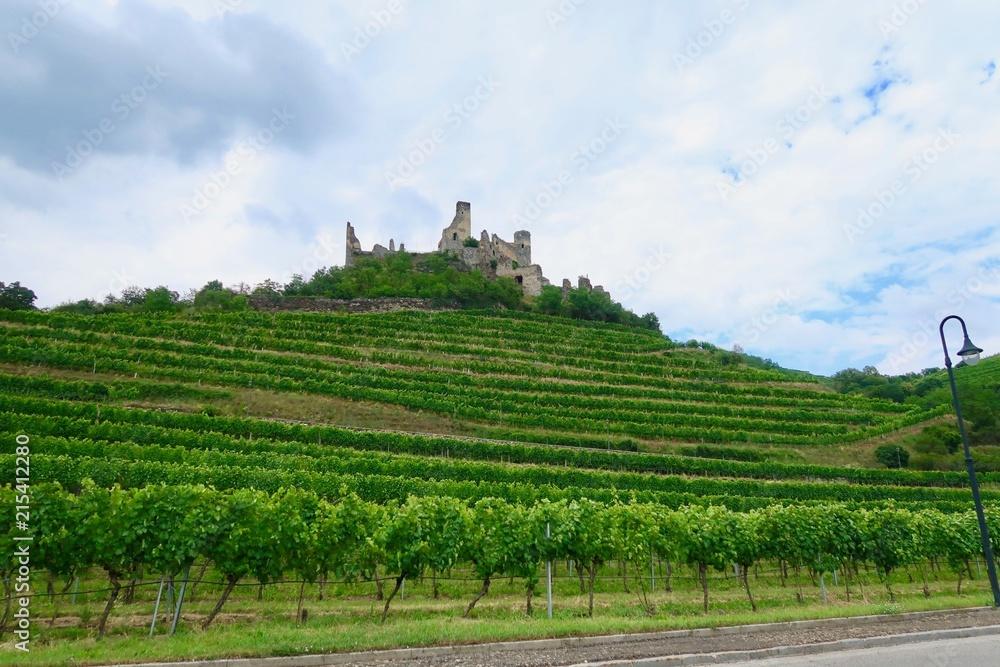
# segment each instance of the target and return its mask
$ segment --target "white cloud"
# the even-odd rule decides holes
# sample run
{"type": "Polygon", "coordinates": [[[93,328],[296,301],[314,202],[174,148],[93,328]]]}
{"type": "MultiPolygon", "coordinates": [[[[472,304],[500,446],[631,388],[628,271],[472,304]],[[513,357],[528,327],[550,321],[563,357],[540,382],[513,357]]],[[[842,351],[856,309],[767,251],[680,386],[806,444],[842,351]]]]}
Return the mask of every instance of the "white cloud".
{"type": "MultiPolygon", "coordinates": [[[[412,249],[431,248],[459,198],[473,202],[473,226],[510,236],[516,215],[563,169],[572,172],[572,182],[531,224],[535,257],[555,283],[585,273],[640,312],[657,311],[666,331],[727,346],[736,343],[786,365],[824,373],[871,363],[894,373],[940,364],[939,342],[926,342],[900,360],[899,351],[945,309],[965,314],[981,347],[1000,344],[990,325],[1000,319],[1000,279],[955,297],[1000,250],[992,168],[1000,143],[1000,79],[985,80],[984,68],[996,58],[994,29],[1000,8],[985,2],[928,3],[884,38],[878,22],[891,18],[895,2],[762,5],[728,0],[677,7],[646,1],[625,6],[586,3],[553,28],[544,14],[559,4],[518,0],[489,7],[400,0],[404,8],[348,63],[342,47],[386,2],[237,3],[222,19],[203,2],[137,1],[67,11],[64,26],[91,19],[104,30],[124,32],[122,5],[133,23],[153,14],[136,7],[182,8],[188,21],[203,22],[198,52],[226,54],[226,67],[172,72],[174,91],[227,90],[221,76],[239,66],[237,29],[264,25],[275,44],[292,44],[315,62],[301,62],[299,79],[337,87],[337,132],[322,132],[315,111],[297,131],[295,146],[270,149],[191,222],[180,217],[178,207],[225,165],[224,148],[182,162],[165,149],[175,122],[208,128],[205,146],[229,146],[253,126],[202,123],[214,111],[191,100],[157,121],[158,106],[137,127],[134,148],[96,157],[64,183],[23,169],[11,153],[0,157],[0,280],[20,280],[37,291],[44,305],[105,294],[114,272],[127,269],[139,283],[185,290],[215,278],[252,282],[310,265],[327,237],[339,242],[349,219],[366,246],[392,238],[412,249]],[[402,189],[390,193],[383,174],[442,122],[445,111],[466,98],[484,75],[503,85],[448,135],[402,189]],[[726,9],[736,17],[680,72],[673,57],[726,9]],[[581,171],[573,155],[616,116],[629,127],[581,171]],[[858,236],[844,233],[898,181],[904,187],[858,236]],[[941,128],[961,137],[915,173],[911,160],[932,148],[941,128]],[[668,262],[628,290],[625,281],[645,266],[653,250],[671,254],[668,262]],[[718,184],[735,185],[726,169],[741,172],[739,188],[723,200],[718,184]],[[889,86],[870,100],[863,93],[887,78],[889,86]],[[835,96],[809,108],[817,87],[835,96]],[[762,165],[747,163],[770,145],[762,165]]],[[[257,105],[280,105],[289,88],[269,89],[277,71],[254,51],[246,66],[261,68],[260,89],[243,93],[257,105]]],[[[119,93],[115,78],[87,82],[86,98],[102,103],[119,93]]],[[[14,61],[21,84],[45,87],[33,56],[14,61]]],[[[29,121],[45,137],[45,117],[29,121]]],[[[44,52],[44,37],[29,46],[44,52]]]]}

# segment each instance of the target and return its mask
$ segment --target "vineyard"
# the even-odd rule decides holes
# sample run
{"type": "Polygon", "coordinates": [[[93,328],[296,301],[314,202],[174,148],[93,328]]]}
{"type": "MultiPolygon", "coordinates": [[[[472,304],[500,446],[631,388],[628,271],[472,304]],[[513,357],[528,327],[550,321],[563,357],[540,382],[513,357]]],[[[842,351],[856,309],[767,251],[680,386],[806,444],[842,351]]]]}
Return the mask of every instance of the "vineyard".
{"type": "Polygon", "coordinates": [[[515,440],[541,439],[551,444],[621,443],[628,440],[781,444],[797,445],[843,443],[878,437],[931,418],[933,414],[891,402],[834,394],[787,372],[720,363],[718,356],[696,348],[679,346],[656,333],[571,322],[524,314],[454,313],[400,313],[385,315],[324,316],[309,314],[201,314],[180,320],[137,314],[90,317],[18,311],[0,313],[0,363],[99,373],[218,387],[243,387],[378,402],[439,414],[479,426],[479,434],[515,440]]]}
{"type": "MultiPolygon", "coordinates": [[[[225,633],[243,616],[295,631],[430,623],[455,618],[505,620],[543,617],[547,567],[554,567],[556,618],[610,618],[632,628],[661,627],[672,616],[785,612],[820,605],[894,604],[973,604],[983,590],[981,545],[965,474],[666,455],[682,444],[821,449],[873,441],[947,413],[831,391],[805,374],[735,363],[717,350],[678,344],[652,332],[517,313],[462,312],[347,315],[234,313],[163,317],[139,313],[92,317],[0,310],[0,504],[9,517],[30,499],[34,610],[52,617],[34,664],[56,664],[61,643],[106,634],[137,645],[147,636],[225,633]],[[393,408],[446,421],[463,433],[416,434],[254,416],[249,394],[393,408]]],[[[9,525],[0,562],[7,594],[3,642],[11,636],[16,523],[9,525]]],[[[981,475],[995,546],[1000,547],[999,473],[981,475]]],[[[129,656],[179,657],[164,643],[129,656]]],[[[300,647],[263,645],[260,654],[307,652],[300,647]]],[[[238,649],[207,647],[197,655],[246,655],[238,649]]]]}

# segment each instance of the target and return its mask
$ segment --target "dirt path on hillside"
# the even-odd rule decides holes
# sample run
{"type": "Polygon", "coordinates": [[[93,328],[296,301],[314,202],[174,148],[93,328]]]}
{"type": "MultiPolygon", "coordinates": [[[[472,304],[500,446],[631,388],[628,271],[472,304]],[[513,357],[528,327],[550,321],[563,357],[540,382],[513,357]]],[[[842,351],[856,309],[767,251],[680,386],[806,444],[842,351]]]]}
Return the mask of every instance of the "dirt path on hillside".
{"type": "Polygon", "coordinates": [[[610,660],[624,660],[674,655],[752,650],[782,646],[798,645],[940,630],[1000,625],[1000,610],[964,610],[932,613],[915,618],[905,616],[853,619],[841,625],[821,627],[760,629],[741,634],[611,642],[588,646],[561,648],[529,648],[513,650],[498,650],[465,655],[425,658],[411,658],[406,660],[364,659],[349,663],[361,667],[398,667],[402,665],[417,667],[544,667],[610,660]]]}

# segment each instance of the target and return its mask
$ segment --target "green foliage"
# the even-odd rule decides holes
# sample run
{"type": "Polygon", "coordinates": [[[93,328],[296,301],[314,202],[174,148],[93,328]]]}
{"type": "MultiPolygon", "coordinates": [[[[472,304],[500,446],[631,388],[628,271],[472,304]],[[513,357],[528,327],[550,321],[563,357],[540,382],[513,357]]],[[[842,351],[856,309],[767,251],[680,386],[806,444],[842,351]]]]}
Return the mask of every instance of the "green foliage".
{"type": "Polygon", "coordinates": [[[193,308],[204,310],[237,311],[245,310],[248,306],[248,300],[245,295],[237,294],[234,290],[225,288],[219,280],[212,280],[196,293],[193,302],[193,308]]]}
{"type": "MultiPolygon", "coordinates": [[[[310,427],[267,421],[214,417],[204,414],[163,413],[157,410],[125,409],[88,403],[66,403],[37,397],[46,395],[80,401],[99,400],[116,390],[101,384],[76,381],[69,382],[0,374],[0,389],[15,393],[33,393],[35,397],[0,396],[0,405],[7,414],[0,416],[0,429],[30,429],[39,436],[54,435],[108,442],[136,441],[146,444],[168,442],[190,448],[253,453],[261,449],[241,441],[249,437],[269,438],[282,445],[282,452],[328,457],[331,451],[318,446],[317,441],[336,444],[340,447],[363,451],[390,451],[421,456],[437,456],[447,450],[454,459],[544,464],[584,468],[658,473],[669,477],[626,477],[610,485],[687,491],[691,484],[676,475],[739,477],[749,479],[808,479],[847,480],[864,485],[879,484],[964,487],[966,478],[960,474],[952,474],[757,463],[573,449],[559,449],[503,443],[414,436],[395,433],[363,433],[329,427],[310,427]],[[212,438],[198,432],[213,432],[212,438]]],[[[209,397],[214,390],[151,384],[138,384],[145,389],[130,396],[179,396],[181,390],[203,392],[197,398],[209,397]]],[[[532,472],[533,482],[562,484],[561,475],[570,475],[569,471],[532,472]]],[[[110,455],[113,449],[88,449],[81,444],[76,451],[85,456],[110,455]]],[[[719,487],[707,480],[699,483],[698,492],[713,494],[719,487]]],[[[496,470],[493,479],[511,481],[511,471],[496,470]]],[[[750,483],[740,493],[758,493],[750,483]]],[[[820,487],[832,493],[838,487],[827,485],[820,487]]],[[[578,485],[582,471],[574,470],[578,485]]],[[[457,460],[448,465],[460,466],[457,460]]]]}
{"type": "MultiPolygon", "coordinates": [[[[315,582],[320,574],[370,579],[380,564],[396,577],[398,591],[404,577],[414,579],[428,570],[441,573],[454,566],[469,566],[484,581],[483,596],[493,575],[526,577],[530,591],[536,582],[539,562],[572,559],[590,576],[591,596],[598,566],[614,558],[629,563],[641,587],[641,572],[654,556],[697,568],[708,606],[708,568],[723,571],[739,564],[748,594],[750,590],[746,572],[762,561],[777,561],[823,573],[839,567],[871,562],[888,583],[891,572],[921,561],[944,560],[958,573],[980,552],[977,521],[973,512],[946,514],[930,508],[912,511],[891,506],[861,510],[840,504],[781,506],[739,513],[720,506],[685,506],[672,510],[654,503],[600,503],[584,498],[554,502],[541,501],[524,508],[489,496],[471,505],[448,496],[408,497],[403,504],[374,505],[348,493],[328,502],[304,491],[281,489],[270,493],[256,490],[217,491],[194,485],[152,486],[136,489],[100,488],[86,482],[79,498],[53,485],[35,485],[38,538],[31,562],[53,566],[52,572],[68,578],[89,567],[103,567],[114,586],[102,624],[125,576],[175,573],[198,558],[210,558],[228,586],[206,624],[216,615],[236,582],[249,575],[265,583],[292,576],[315,582]]],[[[0,508],[11,509],[18,501],[11,487],[0,487],[0,508]]],[[[6,555],[0,564],[5,572],[13,572],[14,562],[6,555]]],[[[988,518],[997,530],[997,515],[991,511],[988,518]]],[[[3,543],[12,546],[9,533],[3,543]]]]}
{"type": "Polygon", "coordinates": [[[317,271],[310,280],[295,280],[283,289],[284,296],[321,297],[339,299],[398,297],[431,299],[443,305],[457,304],[467,308],[487,308],[499,306],[515,310],[522,308],[522,294],[519,286],[509,278],[489,279],[478,271],[466,272],[453,266],[450,255],[439,253],[431,255],[419,263],[408,253],[394,253],[382,259],[359,257],[354,267],[335,267],[317,271]]]}
{"type": "Polygon", "coordinates": [[[463,246],[470,248],[479,248],[479,241],[472,237],[468,237],[463,242],[463,246]]]}
{"type": "Polygon", "coordinates": [[[547,285],[542,288],[542,292],[535,302],[535,310],[541,314],[569,317],[579,320],[614,323],[634,328],[645,329],[661,333],[659,319],[655,314],[649,313],[641,317],[614,301],[606,293],[584,288],[570,289],[567,299],[563,297],[562,289],[553,285],[547,285]]]}
{"type": "Polygon", "coordinates": [[[920,453],[955,454],[961,446],[962,442],[960,432],[955,424],[934,424],[923,429],[915,439],[915,449],[920,453]]]}
{"type": "Polygon", "coordinates": [[[6,285],[0,281],[0,309],[15,310],[32,310],[35,308],[34,303],[37,298],[36,294],[31,290],[26,287],[22,286],[20,282],[16,281],[6,285]]]}
{"type": "Polygon", "coordinates": [[[702,458],[750,462],[763,462],[769,459],[761,450],[754,449],[726,447],[706,445],[700,445],[691,447],[682,447],[678,450],[681,455],[702,458]]]}
{"type": "Polygon", "coordinates": [[[883,577],[892,600],[894,601],[893,592],[889,583],[889,576],[892,571],[915,562],[919,553],[917,526],[912,513],[906,510],[891,508],[887,508],[877,512],[862,512],[859,521],[866,553],[864,559],[872,562],[883,577]]]}
{"type": "Polygon", "coordinates": [[[884,445],[877,448],[875,452],[875,457],[877,461],[888,468],[906,468],[909,464],[910,454],[906,449],[899,445],[884,445]]]}
{"type": "Polygon", "coordinates": [[[146,312],[155,313],[169,313],[176,312],[180,309],[179,298],[179,294],[164,286],[160,286],[156,288],[146,290],[145,296],[143,301],[142,310],[146,312]]]}
{"type": "MultiPolygon", "coordinates": [[[[883,376],[873,367],[869,366],[860,371],[856,369],[847,369],[833,375],[833,386],[842,393],[859,395],[913,405],[925,410],[942,410],[954,414],[953,399],[946,372],[935,368],[930,368],[899,376],[883,376]]],[[[993,359],[986,359],[976,367],[967,367],[961,362],[954,368],[959,397],[972,445],[1000,445],[1000,356],[993,359]]],[[[947,467],[946,458],[955,452],[960,441],[956,442],[957,433],[939,425],[934,425],[926,429],[913,440],[914,447],[922,455],[918,464],[922,467],[947,467]]]]}
{"type": "Polygon", "coordinates": [[[537,297],[535,305],[537,311],[543,314],[553,316],[567,316],[569,311],[564,302],[561,289],[553,285],[547,285],[542,287],[541,294],[537,297]]]}
{"type": "Polygon", "coordinates": [[[41,364],[74,370],[112,372],[122,375],[316,394],[399,405],[481,424],[497,437],[521,439],[533,431],[554,432],[553,443],[597,445],[641,439],[673,439],[716,443],[821,444],[868,438],[935,416],[916,407],[838,396],[815,389],[780,386],[792,380],[784,374],[742,367],[724,369],[713,363],[713,354],[677,349],[672,342],[652,332],[630,331],[584,323],[564,324],[528,314],[403,313],[373,317],[251,313],[202,313],[182,319],[127,315],[101,318],[6,312],[5,318],[32,324],[24,329],[0,331],[0,358],[9,363],[41,364]]]}
{"type": "Polygon", "coordinates": [[[87,299],[74,302],[69,302],[61,304],[53,308],[51,312],[56,313],[86,315],[96,315],[105,312],[104,306],[96,301],[91,299],[87,299]]]}

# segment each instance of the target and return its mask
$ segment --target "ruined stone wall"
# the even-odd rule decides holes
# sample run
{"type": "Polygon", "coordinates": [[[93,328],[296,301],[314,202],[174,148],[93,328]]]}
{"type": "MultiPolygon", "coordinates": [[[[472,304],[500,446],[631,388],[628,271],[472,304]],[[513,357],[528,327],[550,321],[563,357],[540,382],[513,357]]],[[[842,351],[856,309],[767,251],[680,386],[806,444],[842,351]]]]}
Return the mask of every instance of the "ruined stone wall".
{"type": "Polygon", "coordinates": [[[532,265],[528,266],[520,266],[516,269],[505,267],[498,267],[497,275],[503,277],[510,277],[523,287],[525,294],[532,296],[539,296],[544,286],[550,284],[548,280],[544,278],[541,267],[537,265],[532,265]]]}
{"type": "MultiPolygon", "coordinates": [[[[466,240],[472,238],[471,204],[459,201],[456,205],[456,214],[451,224],[443,230],[437,250],[454,253],[458,257],[463,269],[478,270],[488,277],[507,276],[523,286],[526,294],[536,296],[540,294],[542,288],[550,283],[543,275],[541,267],[532,263],[531,234],[525,230],[515,231],[513,244],[484,230],[480,237],[478,247],[465,247],[466,240]]],[[[370,253],[362,252],[360,243],[354,233],[353,227],[348,222],[347,249],[347,266],[353,266],[357,256],[385,257],[395,250],[395,243],[390,239],[389,248],[376,244],[370,253]]],[[[399,251],[404,251],[401,243],[399,251]]]]}
{"type": "Polygon", "coordinates": [[[516,260],[521,265],[531,265],[531,233],[525,230],[515,232],[514,237],[513,250],[516,255],[516,260]]]}
{"type": "Polygon", "coordinates": [[[452,251],[461,255],[465,240],[472,237],[471,226],[471,204],[467,202],[457,202],[456,209],[456,214],[451,224],[443,231],[441,241],[439,245],[439,250],[444,251],[452,251]]]}
{"type": "Polygon", "coordinates": [[[364,298],[345,300],[308,297],[278,297],[266,295],[250,295],[248,304],[255,310],[267,312],[298,311],[364,313],[386,313],[406,310],[427,311],[456,310],[456,306],[438,306],[432,300],[413,298],[364,298]]]}
{"type": "Polygon", "coordinates": [[[346,233],[346,253],[345,266],[354,266],[355,262],[355,255],[360,255],[362,252],[362,247],[360,242],[355,233],[353,226],[348,221],[346,233]]]}
{"type": "Polygon", "coordinates": [[[500,238],[497,234],[493,234],[492,239],[492,244],[495,249],[497,259],[506,259],[509,263],[516,262],[520,265],[527,266],[531,262],[522,262],[513,245],[500,238]]]}

